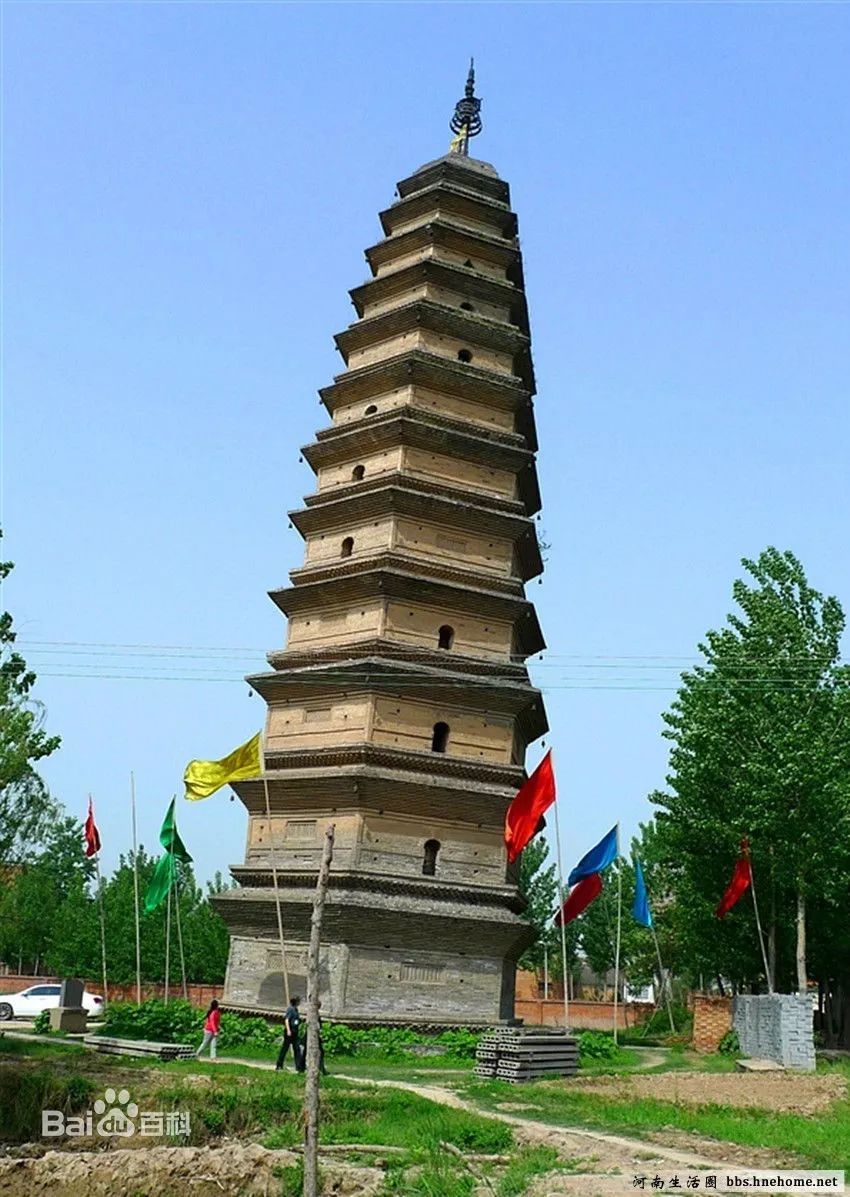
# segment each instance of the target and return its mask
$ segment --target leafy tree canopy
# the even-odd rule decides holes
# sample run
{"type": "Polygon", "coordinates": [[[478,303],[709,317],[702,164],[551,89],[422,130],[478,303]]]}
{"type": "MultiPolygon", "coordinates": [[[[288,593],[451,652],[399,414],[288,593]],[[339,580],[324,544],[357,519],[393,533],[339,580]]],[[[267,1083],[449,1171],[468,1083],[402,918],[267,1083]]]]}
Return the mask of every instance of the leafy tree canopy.
{"type": "MultiPolygon", "coordinates": [[[[13,647],[16,638],[12,617],[7,611],[0,614],[0,865],[24,859],[57,810],[34,767],[38,761],[50,755],[60,744],[59,736],[48,736],[43,727],[43,708],[31,696],[37,675],[27,667],[24,659],[13,647]]],[[[0,585],[13,569],[12,562],[0,562],[0,585]]]]}

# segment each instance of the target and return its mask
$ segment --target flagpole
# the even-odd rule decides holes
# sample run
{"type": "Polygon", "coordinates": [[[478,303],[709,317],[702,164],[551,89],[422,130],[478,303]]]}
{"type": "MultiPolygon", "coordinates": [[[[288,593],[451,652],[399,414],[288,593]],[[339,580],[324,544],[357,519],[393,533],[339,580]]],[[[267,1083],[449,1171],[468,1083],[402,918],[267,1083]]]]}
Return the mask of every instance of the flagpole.
{"type": "Polygon", "coordinates": [[[760,921],[754,882],[754,874],[752,865],[752,861],[748,854],[750,870],[750,885],[752,896],[757,930],[769,993],[773,994],[773,985],[766,952],[764,938],[760,921]]]}
{"type": "Polygon", "coordinates": [[[619,852],[619,821],[617,827],[617,852],[618,886],[617,917],[616,935],[613,1006],[613,1033],[614,1045],[618,1044],[618,995],[622,913],[622,864],[619,852]]]}
{"type": "MultiPolygon", "coordinates": [[[[104,1007],[108,1004],[108,992],[105,935],[105,919],[102,888],[102,882],[99,862],[100,850],[98,836],[98,850],[95,854],[95,864],[101,938],[101,953],[104,1007]]],[[[89,810],[92,811],[92,797],[89,793],[89,810]]]]}
{"type": "Polygon", "coordinates": [[[131,810],[133,850],[134,899],[135,917],[136,980],[137,1005],[141,1005],[141,977],[140,928],[140,912],[138,866],[138,855],[134,774],[131,770],[130,775],[131,810]]]}
{"type": "Polygon", "coordinates": [[[175,864],[175,880],[174,884],[175,892],[175,904],[176,920],[178,944],[180,956],[182,983],[183,994],[184,1000],[188,1000],[188,993],[184,952],[183,945],[180,909],[180,896],[177,887],[177,881],[176,862],[175,864]]]}
{"type": "Polygon", "coordinates": [[[268,782],[265,764],[264,737],[261,733],[261,741],[260,746],[262,775],[268,831],[271,866],[278,931],[280,945],[284,988],[284,1009],[292,996],[289,991],[289,979],[287,966],[277,869],[276,865],[274,835],[271,814],[268,782]]]}
{"type": "Polygon", "coordinates": [[[665,986],[665,975],[661,956],[659,942],[654,924],[653,922],[650,926],[654,942],[659,969],[659,984],[663,993],[666,993],[666,1002],[671,1033],[675,1033],[675,1026],[672,1008],[672,997],[669,986],[665,986]]]}
{"type": "Polygon", "coordinates": [[[564,1015],[564,1024],[565,1030],[569,1030],[569,1002],[567,980],[568,969],[566,947],[566,930],[563,918],[564,889],[560,829],[559,807],[556,788],[556,794],[554,804],[557,860],[559,887],[559,909],[561,913],[560,927],[562,954],[564,1015]]]}
{"type": "Polygon", "coordinates": [[[171,875],[167,896],[166,929],[165,962],[164,999],[164,1004],[168,1005],[169,994],[170,952],[170,935],[172,894],[174,875],[174,871],[173,856],[170,856],[171,863],[170,867],[171,875]]]}

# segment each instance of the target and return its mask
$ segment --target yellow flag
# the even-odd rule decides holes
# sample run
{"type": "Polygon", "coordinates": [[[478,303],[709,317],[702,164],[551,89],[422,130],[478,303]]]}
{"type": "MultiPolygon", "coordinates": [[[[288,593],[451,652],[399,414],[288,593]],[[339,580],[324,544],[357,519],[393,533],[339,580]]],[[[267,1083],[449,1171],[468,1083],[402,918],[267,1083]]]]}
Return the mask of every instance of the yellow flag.
{"type": "Polygon", "coordinates": [[[260,776],[263,771],[261,748],[261,733],[257,733],[254,737],[234,750],[230,754],[218,761],[207,761],[193,760],[187,766],[184,774],[185,798],[189,800],[199,800],[211,795],[224,785],[231,782],[260,776]]]}

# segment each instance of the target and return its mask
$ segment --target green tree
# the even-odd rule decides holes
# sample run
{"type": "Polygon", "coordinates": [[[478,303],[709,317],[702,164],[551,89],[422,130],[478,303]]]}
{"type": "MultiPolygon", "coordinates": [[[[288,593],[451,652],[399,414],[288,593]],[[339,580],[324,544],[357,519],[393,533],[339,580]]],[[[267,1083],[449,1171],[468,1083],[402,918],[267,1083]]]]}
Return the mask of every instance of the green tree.
{"type": "MultiPolygon", "coordinates": [[[[0,865],[25,860],[47,826],[56,809],[43,782],[35,771],[35,764],[55,751],[60,742],[58,736],[48,736],[43,727],[44,717],[43,707],[31,696],[37,677],[13,646],[16,638],[11,615],[4,611],[0,616],[0,865]]],[[[12,562],[0,562],[0,585],[13,569],[12,562]]]]}
{"type": "Polygon", "coordinates": [[[566,947],[566,969],[573,978],[578,967],[578,930],[575,923],[568,924],[562,941],[560,928],[554,922],[554,915],[558,908],[559,887],[554,864],[547,865],[549,850],[546,840],[539,836],[527,846],[520,859],[519,889],[528,904],[523,916],[533,924],[537,932],[537,938],[518,961],[518,967],[541,973],[547,964],[549,980],[564,980],[563,948],[566,947]]]}
{"type": "Polygon", "coordinates": [[[520,968],[537,971],[542,970],[545,954],[551,959],[556,948],[557,936],[553,921],[553,915],[557,908],[558,883],[555,864],[545,866],[550,851],[545,839],[541,835],[530,842],[521,854],[518,888],[527,905],[522,917],[534,926],[538,937],[526,950],[518,963],[520,968]]]}
{"type": "MultiPolygon", "coordinates": [[[[755,561],[742,561],[748,578],[735,581],[732,593],[738,607],[721,630],[708,632],[700,649],[706,661],[683,675],[681,688],[664,722],[672,744],[667,792],[653,794],[660,854],[677,910],[679,946],[692,972],[721,973],[740,986],[758,984],[763,972],[750,902],[742,903],[720,923],[712,913],[728,882],[742,837],[750,838],[753,868],[770,944],[769,967],[776,984],[805,990],[807,973],[807,904],[824,914],[846,907],[850,844],[850,672],[840,661],[840,642],[845,620],[839,601],[812,589],[795,555],[769,548],[755,561]]],[[[820,925],[819,942],[828,953],[825,926],[820,925]]]]}
{"type": "Polygon", "coordinates": [[[50,969],[51,948],[58,935],[54,917],[63,907],[69,894],[82,888],[93,870],[92,862],[85,857],[82,848],[81,824],[73,818],[61,817],[46,830],[41,851],[18,869],[0,896],[0,957],[32,971],[50,969]]]}

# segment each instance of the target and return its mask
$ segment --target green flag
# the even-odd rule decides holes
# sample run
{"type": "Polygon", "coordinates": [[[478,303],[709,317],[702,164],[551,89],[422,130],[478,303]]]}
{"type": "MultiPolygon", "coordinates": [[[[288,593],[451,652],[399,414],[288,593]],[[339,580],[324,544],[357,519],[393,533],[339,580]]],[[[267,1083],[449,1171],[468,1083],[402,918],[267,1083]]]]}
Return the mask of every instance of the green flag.
{"type": "Polygon", "coordinates": [[[176,799],[172,798],[161,827],[159,839],[165,851],[156,864],[152,878],[145,897],[145,910],[148,914],[156,910],[169,893],[175,878],[175,861],[179,860],[186,864],[191,863],[192,859],[185,847],[177,831],[174,807],[176,799]]]}
{"type": "Polygon", "coordinates": [[[175,813],[175,799],[172,798],[161,827],[159,839],[164,849],[185,864],[191,863],[192,859],[185,847],[177,831],[175,813]]]}
{"type": "Polygon", "coordinates": [[[174,880],[174,858],[171,853],[165,852],[158,860],[144,900],[145,912],[149,914],[156,910],[166,898],[174,880]]]}

